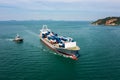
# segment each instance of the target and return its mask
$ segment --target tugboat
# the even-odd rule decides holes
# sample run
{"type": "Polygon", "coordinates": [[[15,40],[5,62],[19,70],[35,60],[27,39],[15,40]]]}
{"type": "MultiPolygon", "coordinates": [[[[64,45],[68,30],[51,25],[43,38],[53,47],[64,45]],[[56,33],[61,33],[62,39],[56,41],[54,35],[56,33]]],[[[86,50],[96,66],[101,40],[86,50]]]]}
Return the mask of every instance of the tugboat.
{"type": "Polygon", "coordinates": [[[15,38],[14,37],[13,41],[18,42],[23,42],[23,38],[20,37],[18,33],[15,38]]]}
{"type": "Polygon", "coordinates": [[[79,56],[79,52],[80,48],[76,45],[76,40],[75,42],[72,38],[68,37],[60,36],[57,34],[56,34],[49,29],[48,30],[47,25],[43,25],[43,27],[40,31],[40,40],[47,46],[52,50],[58,54],[63,55],[65,57],[72,58],[70,59],[77,60],[80,55],[79,56]]]}

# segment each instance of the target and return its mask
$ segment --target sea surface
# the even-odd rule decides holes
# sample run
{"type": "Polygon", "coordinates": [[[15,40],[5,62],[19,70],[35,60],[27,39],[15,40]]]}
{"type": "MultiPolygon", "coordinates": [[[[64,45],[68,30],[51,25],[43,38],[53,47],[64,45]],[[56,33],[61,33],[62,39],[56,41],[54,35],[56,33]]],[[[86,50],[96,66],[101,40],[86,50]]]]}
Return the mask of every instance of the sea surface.
{"type": "Polygon", "coordinates": [[[90,25],[91,21],[0,21],[0,80],[120,80],[120,26],[98,26],[90,25]],[[49,28],[54,32],[60,35],[72,37],[77,43],[81,50],[79,52],[80,56],[78,60],[74,60],[57,55],[56,53],[52,51],[41,42],[39,38],[39,34],[40,30],[44,24],[48,25],[48,29],[49,28]],[[22,37],[24,38],[24,42],[22,43],[17,43],[12,41],[17,33],[22,37]]]}

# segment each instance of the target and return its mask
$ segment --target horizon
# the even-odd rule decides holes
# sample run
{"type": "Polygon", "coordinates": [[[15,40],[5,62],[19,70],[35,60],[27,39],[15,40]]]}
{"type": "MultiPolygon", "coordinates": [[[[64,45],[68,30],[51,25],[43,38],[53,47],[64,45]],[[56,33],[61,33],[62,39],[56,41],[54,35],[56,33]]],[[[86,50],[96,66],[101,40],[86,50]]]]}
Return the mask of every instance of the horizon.
{"type": "Polygon", "coordinates": [[[44,20],[40,19],[42,20],[38,19],[40,20],[35,19],[37,20],[28,19],[30,20],[0,20],[1,21],[94,21],[92,20],[50,20],[48,19],[44,20]]]}
{"type": "Polygon", "coordinates": [[[101,18],[94,20],[58,20],[48,19],[44,20],[40,19],[39,20],[35,19],[37,20],[33,19],[33,20],[32,19],[26,20],[0,20],[1,21],[92,21],[96,21],[100,19],[104,19],[110,17],[120,17],[118,16],[109,16],[107,17],[101,18]]]}
{"type": "Polygon", "coordinates": [[[119,6],[120,1],[116,0],[110,0],[112,1],[106,0],[102,0],[98,1],[94,0],[61,0],[43,0],[45,1],[39,0],[16,0],[12,1],[6,0],[4,1],[0,0],[0,12],[1,10],[0,17],[0,21],[5,21],[14,20],[18,21],[35,20],[45,20],[62,21],[92,21],[103,18],[111,16],[120,16],[120,10],[119,12],[120,4],[119,6]]]}

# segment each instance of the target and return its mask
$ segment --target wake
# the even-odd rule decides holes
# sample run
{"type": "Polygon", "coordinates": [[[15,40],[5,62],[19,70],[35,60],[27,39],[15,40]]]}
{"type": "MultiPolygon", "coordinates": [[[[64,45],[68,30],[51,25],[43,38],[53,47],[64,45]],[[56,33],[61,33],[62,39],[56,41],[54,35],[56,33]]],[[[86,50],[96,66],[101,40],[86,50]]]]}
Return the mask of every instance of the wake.
{"type": "Polygon", "coordinates": [[[24,30],[27,32],[31,34],[32,35],[39,37],[40,36],[36,33],[29,30],[24,30]]]}
{"type": "Polygon", "coordinates": [[[7,41],[13,41],[15,39],[4,39],[7,41]]]}
{"type": "Polygon", "coordinates": [[[0,39],[0,41],[13,41],[13,39],[12,38],[9,38],[5,39],[0,39]]]}

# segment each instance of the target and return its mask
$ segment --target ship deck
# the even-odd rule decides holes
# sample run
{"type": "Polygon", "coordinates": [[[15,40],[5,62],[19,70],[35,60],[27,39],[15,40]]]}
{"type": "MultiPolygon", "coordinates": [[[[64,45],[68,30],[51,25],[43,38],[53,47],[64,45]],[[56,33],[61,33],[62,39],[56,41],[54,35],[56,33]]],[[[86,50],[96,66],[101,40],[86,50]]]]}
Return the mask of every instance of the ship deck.
{"type": "MultiPolygon", "coordinates": [[[[60,45],[56,43],[50,43],[48,39],[47,38],[43,39],[45,40],[52,45],[57,48],[62,48],[58,46],[60,45]]],[[[73,47],[67,48],[63,48],[63,49],[72,50],[79,50],[81,49],[77,46],[73,47]]]]}
{"type": "Polygon", "coordinates": [[[79,50],[81,49],[77,46],[75,47],[66,48],[69,50],[79,50]]]}

